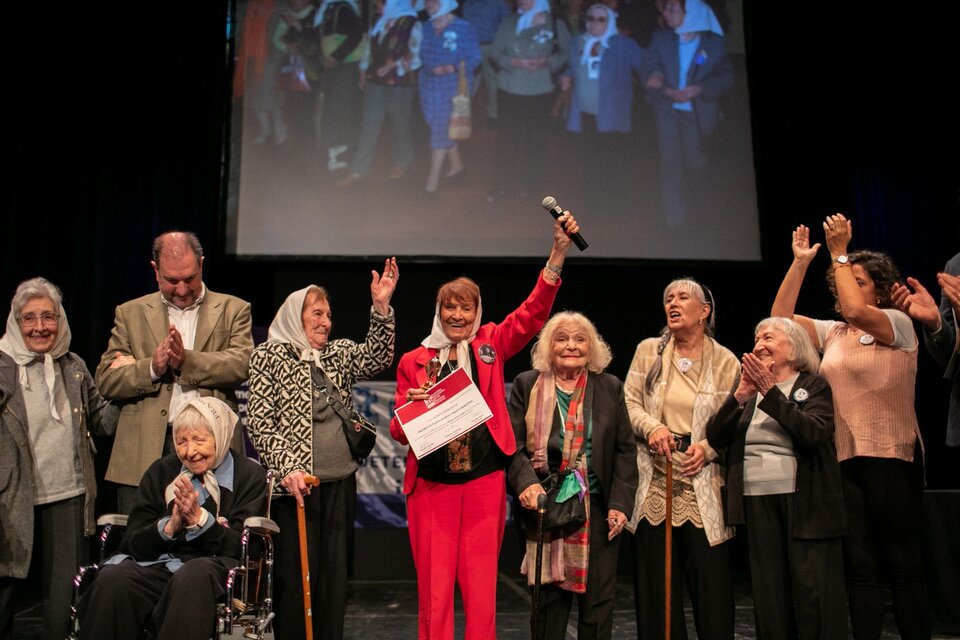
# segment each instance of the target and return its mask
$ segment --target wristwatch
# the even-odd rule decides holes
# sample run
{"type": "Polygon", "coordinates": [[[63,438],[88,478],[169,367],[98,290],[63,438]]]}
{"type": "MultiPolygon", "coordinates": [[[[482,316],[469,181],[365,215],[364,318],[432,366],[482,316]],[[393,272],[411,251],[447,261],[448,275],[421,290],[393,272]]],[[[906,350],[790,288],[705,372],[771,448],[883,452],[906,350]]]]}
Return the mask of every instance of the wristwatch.
{"type": "Polygon", "coordinates": [[[843,254],[837,256],[834,261],[838,264],[841,265],[846,265],[849,263],[849,259],[847,255],[843,254]]]}

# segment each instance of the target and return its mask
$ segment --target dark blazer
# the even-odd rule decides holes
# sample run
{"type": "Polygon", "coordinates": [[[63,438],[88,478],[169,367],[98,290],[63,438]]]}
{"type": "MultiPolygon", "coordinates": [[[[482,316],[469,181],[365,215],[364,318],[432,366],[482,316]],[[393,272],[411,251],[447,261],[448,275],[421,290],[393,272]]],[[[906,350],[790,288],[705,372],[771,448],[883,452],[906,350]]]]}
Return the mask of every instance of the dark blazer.
{"type": "MultiPolygon", "coordinates": [[[[797,462],[793,537],[807,539],[829,538],[844,535],[846,531],[846,513],[843,501],[841,477],[834,441],[834,414],[831,388],[824,378],[815,374],[801,373],[788,397],[774,386],[758,406],[779,423],[791,438],[797,462]],[[809,395],[803,402],[794,399],[798,389],[804,389],[809,395]]],[[[756,407],[756,396],[741,407],[732,393],[706,426],[709,444],[716,449],[726,449],[726,519],[730,525],[745,524],[743,493],[744,483],[743,464],[746,432],[756,407]]]]}
{"type": "MultiPolygon", "coordinates": [[[[636,459],[636,444],[625,402],[622,381],[611,375],[590,373],[584,397],[584,421],[592,421],[592,454],[589,466],[599,478],[603,491],[602,499],[607,509],[616,509],[630,517],[633,512],[638,480],[638,469],[636,459]]],[[[521,374],[514,380],[508,407],[517,443],[517,451],[511,459],[507,472],[507,477],[516,494],[540,481],[530,462],[529,455],[533,453],[526,450],[527,430],[525,419],[531,390],[539,375],[539,371],[531,370],[521,374]]],[[[548,444],[548,464],[552,471],[559,468],[561,457],[560,434],[563,427],[559,414],[555,412],[548,444]]]]}
{"type": "MultiPolygon", "coordinates": [[[[229,455],[233,456],[234,468],[233,491],[221,487],[220,517],[225,518],[229,527],[216,523],[191,541],[181,534],[172,541],[165,540],[159,532],[157,522],[170,513],[171,507],[164,503],[164,490],[181,472],[182,463],[175,454],[168,455],[154,462],[145,472],[138,488],[136,501],[131,511],[127,530],[119,550],[139,561],[155,560],[165,552],[185,560],[202,556],[220,556],[239,560],[241,550],[240,543],[244,519],[253,516],[266,515],[266,481],[264,469],[256,462],[231,451],[229,455]]],[[[203,505],[213,516],[216,512],[215,503],[209,496],[203,505]]]]}
{"type": "MultiPolygon", "coordinates": [[[[725,50],[724,38],[711,32],[700,32],[700,43],[688,73],[686,86],[699,85],[702,91],[700,95],[692,99],[693,110],[701,135],[710,135],[720,120],[718,97],[732,86],[734,74],[725,50]]],[[[659,29],[652,37],[642,75],[644,84],[652,73],[658,72],[664,76],[664,88],[678,88],[680,68],[678,49],[679,37],[673,30],[659,29]]],[[[658,112],[673,113],[673,101],[657,89],[647,89],[647,100],[658,112]]]]}
{"type": "MultiPolygon", "coordinates": [[[[950,300],[942,293],[940,302],[941,328],[935,335],[924,329],[924,342],[927,350],[945,371],[944,377],[952,382],[946,436],[946,445],[955,447],[960,446],[960,354],[957,347],[957,321],[950,300]]],[[[960,254],[957,254],[947,262],[943,272],[953,275],[960,275],[960,254]]]]}
{"type": "MultiPolygon", "coordinates": [[[[646,54],[642,48],[631,38],[615,34],[609,39],[607,48],[600,59],[599,76],[599,99],[597,119],[597,129],[601,132],[615,131],[629,133],[632,127],[633,87],[632,72],[641,73],[641,63],[646,54]]],[[[583,45],[587,36],[580,34],[570,50],[569,65],[563,74],[572,78],[576,82],[583,45]]],[[[567,131],[581,133],[581,115],[578,92],[574,89],[571,93],[571,102],[567,122],[567,131]]]]}

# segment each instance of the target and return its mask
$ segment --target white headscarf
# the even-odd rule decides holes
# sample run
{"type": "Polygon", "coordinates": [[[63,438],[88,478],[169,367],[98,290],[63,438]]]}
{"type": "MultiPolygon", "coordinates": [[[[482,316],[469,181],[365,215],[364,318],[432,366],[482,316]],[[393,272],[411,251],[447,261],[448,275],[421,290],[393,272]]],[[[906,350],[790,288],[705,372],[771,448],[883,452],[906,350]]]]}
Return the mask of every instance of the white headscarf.
{"type": "MultiPolygon", "coordinates": [[[[440,319],[440,302],[436,306],[431,332],[421,343],[423,347],[438,349],[438,357],[442,365],[446,364],[449,359],[449,352],[454,347],[454,343],[447,337],[443,330],[443,326],[440,319]]],[[[472,367],[466,365],[470,362],[470,344],[476,335],[481,325],[482,313],[482,303],[478,296],[475,320],[471,328],[469,338],[455,344],[458,366],[464,369],[468,377],[472,379],[472,367]]]]}
{"type": "Polygon", "coordinates": [[[320,369],[319,351],[311,346],[304,330],[302,318],[303,306],[307,293],[315,285],[311,285],[290,294],[279,309],[268,331],[268,341],[290,344],[299,351],[301,361],[313,362],[320,369]]]}
{"type": "Polygon", "coordinates": [[[538,14],[544,12],[549,14],[551,10],[549,0],[534,0],[534,3],[530,10],[525,12],[518,7],[517,11],[520,15],[516,27],[515,33],[518,34],[522,31],[531,27],[534,17],[538,14]]]}
{"type": "Polygon", "coordinates": [[[680,34],[695,32],[709,31],[721,36],[725,35],[712,9],[701,0],[686,0],[685,5],[685,16],[684,21],[681,26],[675,29],[675,33],[680,34]]]}
{"type": "Polygon", "coordinates": [[[6,327],[6,332],[0,340],[0,350],[9,355],[18,365],[18,378],[20,386],[25,390],[29,390],[29,383],[25,366],[39,359],[43,359],[43,375],[45,384],[47,388],[48,407],[51,415],[56,421],[61,421],[60,413],[56,405],[54,388],[56,379],[55,361],[70,351],[71,332],[63,306],[60,304],[57,312],[59,316],[57,336],[51,350],[44,354],[39,354],[27,348],[21,329],[12,308],[8,316],[6,327]]]}
{"type": "Polygon", "coordinates": [[[370,33],[371,36],[376,36],[384,31],[388,22],[392,21],[404,16],[409,16],[416,17],[417,13],[409,0],[385,0],[385,4],[383,14],[374,25],[370,33]]]}
{"type": "Polygon", "coordinates": [[[318,27],[323,24],[324,17],[329,6],[339,2],[344,2],[349,5],[358,16],[362,14],[359,5],[358,0],[324,0],[314,15],[313,26],[318,27]]]}
{"type": "Polygon", "coordinates": [[[432,20],[439,18],[456,10],[459,5],[457,0],[440,0],[439,7],[437,13],[430,16],[431,21],[432,20]]]}
{"type": "Polygon", "coordinates": [[[587,12],[588,16],[590,11],[596,7],[602,8],[607,14],[607,23],[605,31],[601,36],[593,36],[585,32],[584,37],[583,51],[581,55],[580,64],[587,65],[589,78],[594,79],[599,78],[599,60],[602,58],[603,50],[609,47],[609,39],[618,33],[616,21],[618,14],[609,7],[603,4],[598,3],[590,6],[587,12]],[[597,55],[593,57],[592,52],[594,44],[600,42],[600,49],[597,55]]]}
{"type": "MultiPolygon", "coordinates": [[[[206,471],[202,479],[203,485],[213,499],[216,505],[216,512],[215,517],[219,517],[220,497],[220,489],[214,472],[226,459],[229,454],[232,437],[239,418],[225,402],[213,397],[202,397],[193,400],[184,407],[192,407],[199,411],[214,437],[215,445],[215,462],[211,469],[206,471]]],[[[166,505],[173,501],[176,479],[166,487],[164,494],[166,505]]],[[[174,436],[177,432],[177,425],[183,412],[182,410],[174,422],[173,430],[174,436]]],[[[194,477],[189,471],[185,471],[176,477],[186,476],[189,480],[194,477]]]]}

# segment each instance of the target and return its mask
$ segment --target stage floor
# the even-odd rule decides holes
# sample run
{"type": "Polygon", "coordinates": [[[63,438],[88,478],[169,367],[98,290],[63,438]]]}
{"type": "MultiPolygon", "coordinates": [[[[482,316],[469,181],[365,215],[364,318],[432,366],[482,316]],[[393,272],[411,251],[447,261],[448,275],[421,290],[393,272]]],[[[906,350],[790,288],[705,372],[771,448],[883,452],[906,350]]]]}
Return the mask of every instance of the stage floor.
{"type": "MultiPolygon", "coordinates": [[[[345,640],[364,640],[375,637],[379,640],[415,640],[417,630],[416,599],[416,583],[409,580],[379,581],[351,581],[347,617],[345,640]]],[[[497,628],[499,640],[525,640],[529,638],[530,595],[525,585],[511,577],[501,574],[498,590],[498,621],[497,628]]],[[[618,583],[613,636],[615,640],[636,639],[636,632],[631,581],[622,578],[618,583]]],[[[736,627],[735,636],[738,640],[755,638],[752,603],[748,591],[739,584],[736,590],[736,627]]],[[[12,640],[40,640],[40,610],[38,606],[17,616],[12,640]]],[[[893,622],[892,614],[887,614],[882,635],[883,640],[893,640],[899,637],[893,622]]],[[[454,637],[462,638],[464,620],[458,598],[454,637]]],[[[576,639],[576,604],[568,628],[567,639],[576,639]]],[[[692,613],[687,609],[687,626],[690,640],[697,638],[693,623],[692,613]]],[[[935,635],[932,638],[955,638],[959,636],[935,635]]]]}

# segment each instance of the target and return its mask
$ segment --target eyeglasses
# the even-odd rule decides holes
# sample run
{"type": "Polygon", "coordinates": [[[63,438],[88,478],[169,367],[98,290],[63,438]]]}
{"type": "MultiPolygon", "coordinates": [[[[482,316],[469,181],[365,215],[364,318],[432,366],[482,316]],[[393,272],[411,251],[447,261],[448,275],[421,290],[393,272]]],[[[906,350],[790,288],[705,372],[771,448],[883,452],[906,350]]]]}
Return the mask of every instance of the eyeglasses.
{"type": "Polygon", "coordinates": [[[58,314],[48,313],[44,313],[39,315],[33,314],[28,314],[20,317],[19,322],[22,327],[29,328],[35,327],[39,324],[45,327],[54,327],[58,324],[59,316],[58,314]]]}
{"type": "Polygon", "coordinates": [[[605,16],[593,16],[589,15],[584,19],[588,22],[607,22],[608,18],[605,16]]]}

